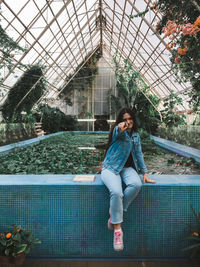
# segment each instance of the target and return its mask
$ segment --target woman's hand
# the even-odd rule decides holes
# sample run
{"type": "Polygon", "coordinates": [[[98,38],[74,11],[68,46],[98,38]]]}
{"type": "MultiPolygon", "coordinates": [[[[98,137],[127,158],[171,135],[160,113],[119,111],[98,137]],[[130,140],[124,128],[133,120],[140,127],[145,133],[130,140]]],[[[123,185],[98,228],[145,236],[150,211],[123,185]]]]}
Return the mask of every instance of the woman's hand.
{"type": "Polygon", "coordinates": [[[128,126],[127,122],[122,122],[118,124],[118,126],[122,133],[123,132],[128,128],[128,126]]]}
{"type": "Polygon", "coordinates": [[[143,176],[143,185],[145,182],[150,183],[156,183],[156,181],[154,180],[152,180],[149,178],[147,173],[146,172],[143,176]]]}

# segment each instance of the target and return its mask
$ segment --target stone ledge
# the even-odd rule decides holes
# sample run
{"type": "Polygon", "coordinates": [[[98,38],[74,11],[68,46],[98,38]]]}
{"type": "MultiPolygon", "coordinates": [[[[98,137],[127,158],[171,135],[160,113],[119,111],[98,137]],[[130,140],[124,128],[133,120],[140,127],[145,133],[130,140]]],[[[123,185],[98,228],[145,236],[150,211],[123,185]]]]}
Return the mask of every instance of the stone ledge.
{"type": "Polygon", "coordinates": [[[187,146],[170,141],[159,137],[153,136],[152,137],[152,138],[157,145],[167,150],[169,150],[177,154],[188,158],[192,157],[193,158],[198,162],[200,163],[200,150],[187,146]]]}

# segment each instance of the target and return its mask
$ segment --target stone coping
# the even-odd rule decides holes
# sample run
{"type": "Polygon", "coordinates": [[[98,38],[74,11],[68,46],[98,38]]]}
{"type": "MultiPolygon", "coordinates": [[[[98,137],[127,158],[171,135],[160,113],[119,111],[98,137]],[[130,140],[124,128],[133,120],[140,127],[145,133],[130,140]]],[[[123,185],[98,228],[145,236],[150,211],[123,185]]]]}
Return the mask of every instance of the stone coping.
{"type": "Polygon", "coordinates": [[[159,137],[153,136],[152,137],[152,138],[157,145],[163,148],[171,151],[177,154],[185,157],[188,158],[192,157],[193,158],[198,162],[200,163],[200,150],[187,146],[171,141],[159,137]]]}
{"type": "Polygon", "coordinates": [[[30,139],[23,141],[22,141],[15,143],[3,146],[0,146],[0,157],[1,157],[15,150],[16,149],[22,149],[28,146],[39,144],[41,140],[48,138],[52,136],[54,136],[64,133],[62,132],[56,132],[58,133],[54,133],[43,136],[30,139]]]}
{"type": "MultiPolygon", "coordinates": [[[[103,187],[103,183],[101,180],[101,175],[99,174],[95,175],[94,182],[74,182],[73,180],[75,175],[69,174],[54,175],[46,174],[37,175],[33,174],[25,175],[13,175],[8,174],[4,175],[0,175],[0,185],[70,185],[79,185],[90,186],[92,185],[97,186],[102,185],[103,187]]],[[[146,183],[142,186],[178,186],[200,186],[200,175],[179,175],[176,174],[172,175],[149,175],[150,178],[156,180],[155,184],[150,183],[146,183]]],[[[140,175],[140,176],[142,180],[142,175],[140,175]]]]}

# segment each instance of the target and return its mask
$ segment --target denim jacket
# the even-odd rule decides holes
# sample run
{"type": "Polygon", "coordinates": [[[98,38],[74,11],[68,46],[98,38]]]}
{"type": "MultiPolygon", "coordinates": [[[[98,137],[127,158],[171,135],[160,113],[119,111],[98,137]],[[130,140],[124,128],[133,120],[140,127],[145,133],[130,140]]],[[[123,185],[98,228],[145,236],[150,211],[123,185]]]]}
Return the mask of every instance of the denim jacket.
{"type": "Polygon", "coordinates": [[[104,169],[108,169],[115,173],[115,174],[119,174],[123,168],[127,160],[130,153],[131,152],[137,172],[141,170],[142,174],[146,173],[147,169],[144,161],[141,147],[140,138],[139,134],[137,132],[133,132],[131,136],[129,134],[126,130],[122,133],[118,126],[116,126],[113,131],[112,140],[110,145],[108,149],[104,160],[102,164],[104,169]]]}

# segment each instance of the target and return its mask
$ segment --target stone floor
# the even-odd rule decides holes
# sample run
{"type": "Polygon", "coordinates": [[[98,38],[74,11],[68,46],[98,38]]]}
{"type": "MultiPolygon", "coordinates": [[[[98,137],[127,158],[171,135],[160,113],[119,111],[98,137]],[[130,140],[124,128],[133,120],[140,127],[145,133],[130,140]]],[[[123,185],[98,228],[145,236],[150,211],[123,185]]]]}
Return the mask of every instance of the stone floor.
{"type": "Polygon", "coordinates": [[[199,267],[200,263],[188,261],[171,261],[165,262],[167,261],[157,262],[146,262],[126,261],[48,261],[44,260],[40,261],[30,260],[26,260],[23,266],[24,267],[199,267]]]}

